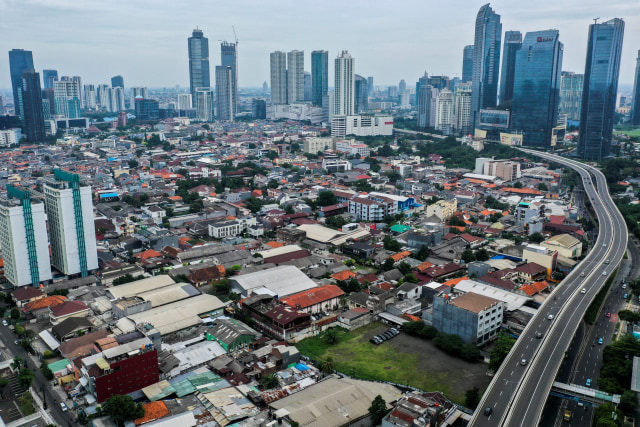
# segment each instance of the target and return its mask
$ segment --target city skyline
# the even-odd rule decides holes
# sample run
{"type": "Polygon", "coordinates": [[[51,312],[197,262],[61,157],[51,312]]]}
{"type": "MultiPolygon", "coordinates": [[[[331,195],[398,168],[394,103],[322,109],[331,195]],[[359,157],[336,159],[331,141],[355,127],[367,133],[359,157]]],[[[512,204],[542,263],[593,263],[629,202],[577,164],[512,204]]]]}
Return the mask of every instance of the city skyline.
{"type": "MultiPolygon", "coordinates": [[[[355,4],[341,5],[343,13],[334,16],[331,7],[281,2],[265,4],[249,1],[231,4],[202,5],[197,12],[187,8],[168,15],[156,2],[151,8],[143,2],[108,5],[88,5],[62,1],[52,2],[0,3],[0,12],[7,17],[0,26],[10,37],[0,42],[5,51],[20,48],[34,51],[36,71],[55,68],[62,75],[80,75],[86,83],[107,83],[113,75],[121,74],[131,86],[188,86],[188,63],[184,50],[184,39],[198,26],[211,41],[211,66],[219,65],[219,40],[234,41],[233,24],[243,47],[239,59],[239,87],[258,87],[269,78],[269,53],[276,50],[289,51],[297,49],[306,51],[305,71],[311,70],[310,51],[328,49],[330,58],[346,48],[358,61],[357,74],[374,76],[378,85],[395,85],[402,78],[410,85],[426,70],[430,75],[461,76],[463,47],[473,43],[473,25],[477,11],[483,3],[458,0],[434,9],[428,31],[417,32],[419,9],[433,10],[428,3],[404,2],[400,5],[374,3],[365,9],[355,4]],[[273,9],[278,9],[285,25],[274,26],[270,20],[263,20],[273,9]],[[142,11],[153,26],[136,25],[142,11]],[[56,25],[56,15],[67,23],[63,26],[56,25]],[[214,16],[210,22],[202,22],[202,16],[214,16]],[[78,38],[77,33],[86,29],[86,37],[78,38]],[[161,69],[162,73],[149,72],[149,68],[161,69]],[[302,35],[292,40],[291,33],[302,35]],[[87,54],[95,59],[86,62],[87,54]],[[286,19],[298,15],[303,19],[286,19]],[[455,15],[457,19],[444,19],[455,15]]],[[[633,42],[640,39],[640,5],[630,0],[613,1],[603,5],[592,2],[593,6],[572,0],[560,2],[540,1],[533,12],[528,5],[513,5],[506,0],[491,2],[491,6],[501,17],[503,31],[516,30],[522,33],[557,28],[565,47],[564,71],[584,72],[588,25],[598,16],[605,20],[617,17],[625,20],[628,43],[623,46],[620,82],[622,86],[632,86],[638,45],[633,42]]],[[[5,70],[0,75],[0,88],[10,89],[9,74],[5,70]]],[[[8,58],[4,54],[0,59],[0,67],[7,71],[8,58]]]]}

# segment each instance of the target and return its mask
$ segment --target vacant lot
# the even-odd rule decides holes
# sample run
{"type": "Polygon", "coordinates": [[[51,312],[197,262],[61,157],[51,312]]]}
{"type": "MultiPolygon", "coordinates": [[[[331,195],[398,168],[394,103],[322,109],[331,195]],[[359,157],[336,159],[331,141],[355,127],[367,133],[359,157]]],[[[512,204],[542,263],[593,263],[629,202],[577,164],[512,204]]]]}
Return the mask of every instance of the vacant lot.
{"type": "Polygon", "coordinates": [[[410,385],[426,391],[440,391],[455,402],[463,404],[465,392],[475,386],[483,391],[492,379],[486,375],[487,365],[482,363],[470,363],[448,355],[437,348],[429,341],[402,333],[398,336],[377,346],[370,343],[369,339],[375,335],[387,330],[389,326],[379,323],[374,323],[351,332],[342,332],[338,343],[333,345],[327,344],[322,338],[316,337],[301,341],[297,346],[301,353],[321,362],[332,356],[335,369],[346,374],[369,380],[381,380],[410,385]]]}
{"type": "Polygon", "coordinates": [[[623,133],[629,136],[630,137],[640,137],[640,129],[618,129],[614,130],[614,133],[623,133]]]}

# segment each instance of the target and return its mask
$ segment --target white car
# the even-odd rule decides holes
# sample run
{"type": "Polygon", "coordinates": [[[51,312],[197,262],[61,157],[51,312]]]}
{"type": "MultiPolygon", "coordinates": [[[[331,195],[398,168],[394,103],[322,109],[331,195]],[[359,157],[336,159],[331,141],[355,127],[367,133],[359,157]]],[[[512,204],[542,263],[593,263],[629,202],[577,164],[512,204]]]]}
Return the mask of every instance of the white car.
{"type": "Polygon", "coordinates": [[[582,294],[586,294],[586,288],[582,288],[581,293],[582,294]]]}
{"type": "Polygon", "coordinates": [[[553,320],[554,316],[553,314],[549,314],[547,318],[549,319],[547,320],[553,320]]]}
{"type": "Polygon", "coordinates": [[[60,402],[60,406],[62,411],[65,412],[69,409],[68,408],[66,404],[64,403],[66,402],[60,402]]]}

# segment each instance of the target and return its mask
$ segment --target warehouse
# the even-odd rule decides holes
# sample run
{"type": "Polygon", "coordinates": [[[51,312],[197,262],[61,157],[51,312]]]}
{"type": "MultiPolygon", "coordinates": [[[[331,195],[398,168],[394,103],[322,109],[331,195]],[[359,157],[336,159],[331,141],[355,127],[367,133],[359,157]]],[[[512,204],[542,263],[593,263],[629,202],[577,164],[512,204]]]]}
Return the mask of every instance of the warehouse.
{"type": "Polygon", "coordinates": [[[230,279],[231,290],[239,294],[244,298],[256,293],[265,293],[280,297],[284,297],[289,295],[317,287],[316,283],[310,279],[301,271],[297,267],[285,265],[244,275],[234,276],[230,279]]]}

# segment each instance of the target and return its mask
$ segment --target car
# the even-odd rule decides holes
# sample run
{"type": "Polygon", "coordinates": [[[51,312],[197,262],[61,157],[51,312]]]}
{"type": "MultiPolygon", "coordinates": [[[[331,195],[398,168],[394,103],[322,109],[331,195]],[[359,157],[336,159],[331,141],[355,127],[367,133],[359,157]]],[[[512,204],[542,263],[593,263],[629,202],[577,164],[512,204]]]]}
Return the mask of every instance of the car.
{"type": "Polygon", "coordinates": [[[623,296],[624,299],[627,299],[628,298],[628,294],[626,292],[623,296]]]}
{"type": "Polygon", "coordinates": [[[375,337],[372,337],[370,340],[370,342],[377,345],[381,343],[382,342],[379,338],[375,337]]]}
{"type": "Polygon", "coordinates": [[[607,247],[607,244],[605,243],[602,244],[603,247],[607,247]]]}
{"type": "Polygon", "coordinates": [[[395,333],[399,333],[399,330],[395,328],[392,328],[389,330],[395,333]]]}
{"type": "Polygon", "coordinates": [[[376,338],[382,342],[386,341],[386,338],[381,334],[379,335],[377,335],[376,338]]]}
{"type": "Polygon", "coordinates": [[[553,320],[554,316],[553,314],[549,314],[547,318],[549,320],[553,320]]]}
{"type": "Polygon", "coordinates": [[[586,381],[586,386],[589,387],[591,386],[591,380],[589,377],[586,381]]]}
{"type": "Polygon", "coordinates": [[[601,345],[603,344],[603,339],[601,336],[598,340],[598,344],[601,345]]]}
{"type": "Polygon", "coordinates": [[[541,339],[543,337],[543,333],[541,332],[537,332],[536,334],[536,338],[539,339],[541,339]]]}
{"type": "Polygon", "coordinates": [[[580,275],[580,277],[585,277],[585,273],[583,271],[580,275]]]}
{"type": "Polygon", "coordinates": [[[492,412],[492,408],[490,407],[486,407],[484,410],[484,415],[486,416],[490,416],[492,412]]]}
{"type": "Polygon", "coordinates": [[[607,271],[605,271],[607,270],[603,271],[602,275],[605,276],[607,275],[607,271]]]}
{"type": "Polygon", "coordinates": [[[527,360],[523,358],[524,359],[521,359],[520,363],[523,367],[524,366],[527,364],[527,360]]]}
{"type": "Polygon", "coordinates": [[[4,326],[8,326],[9,323],[8,322],[6,319],[3,319],[2,323],[4,326]]]}
{"type": "Polygon", "coordinates": [[[581,294],[586,294],[586,288],[582,288],[581,292],[580,290],[581,294]]]}
{"type": "Polygon", "coordinates": [[[609,312],[607,312],[606,315],[607,318],[610,318],[611,317],[611,313],[609,312]]]}
{"type": "Polygon", "coordinates": [[[627,285],[626,284],[622,284],[622,289],[626,289],[627,287],[627,285]]]}
{"type": "Polygon", "coordinates": [[[394,337],[394,334],[392,332],[388,331],[383,334],[383,336],[385,336],[387,340],[388,340],[394,337]]]}
{"type": "Polygon", "coordinates": [[[605,264],[609,264],[610,263],[610,259],[607,259],[605,262],[605,264]]]}
{"type": "Polygon", "coordinates": [[[69,409],[68,408],[66,404],[64,403],[66,402],[60,402],[60,406],[62,411],[65,412],[69,409]]]}

